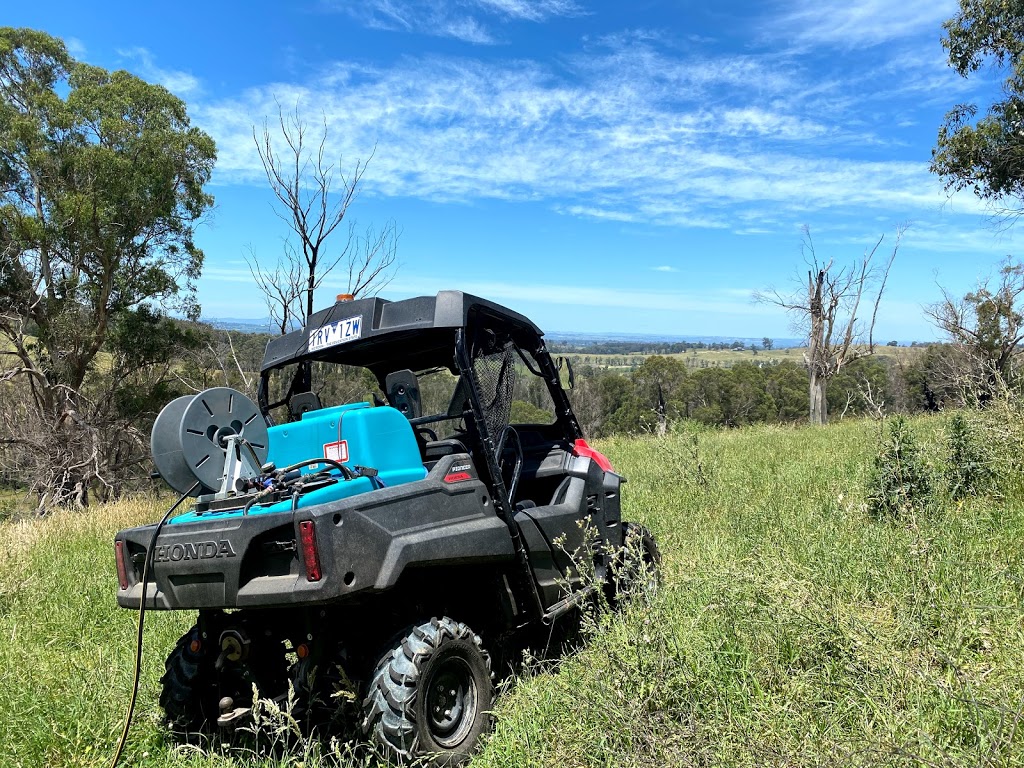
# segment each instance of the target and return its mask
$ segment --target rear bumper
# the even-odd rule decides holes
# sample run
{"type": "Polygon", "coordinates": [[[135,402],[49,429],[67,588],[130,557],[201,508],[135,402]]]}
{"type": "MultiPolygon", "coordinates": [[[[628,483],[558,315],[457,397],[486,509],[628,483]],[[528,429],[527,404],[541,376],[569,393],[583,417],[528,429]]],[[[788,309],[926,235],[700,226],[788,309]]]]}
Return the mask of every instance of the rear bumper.
{"type": "MultiPolygon", "coordinates": [[[[514,553],[506,524],[496,516],[486,487],[471,470],[464,480],[444,482],[452,466],[472,464],[465,454],[444,457],[423,480],[289,512],[242,516],[241,514],[162,527],[156,546],[146,597],[146,608],[161,610],[220,608],[276,607],[344,601],[393,587],[407,566],[450,566],[512,559],[514,553]],[[301,521],[313,521],[322,579],[308,581],[298,540],[298,526],[301,521]]],[[[155,527],[151,525],[118,532],[128,557],[128,588],[117,590],[119,606],[137,609],[142,598],[141,570],[155,527]]]]}

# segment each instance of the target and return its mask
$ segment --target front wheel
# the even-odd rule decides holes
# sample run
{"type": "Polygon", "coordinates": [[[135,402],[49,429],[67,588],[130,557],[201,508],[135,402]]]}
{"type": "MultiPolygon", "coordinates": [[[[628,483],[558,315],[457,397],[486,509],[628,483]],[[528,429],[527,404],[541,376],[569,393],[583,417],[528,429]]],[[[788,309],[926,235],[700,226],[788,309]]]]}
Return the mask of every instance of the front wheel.
{"type": "Polygon", "coordinates": [[[363,730],[394,760],[407,761],[426,758],[434,766],[458,765],[467,760],[490,725],[490,712],[494,696],[489,657],[477,635],[464,624],[443,616],[415,626],[377,663],[363,704],[364,712],[363,730]]]}

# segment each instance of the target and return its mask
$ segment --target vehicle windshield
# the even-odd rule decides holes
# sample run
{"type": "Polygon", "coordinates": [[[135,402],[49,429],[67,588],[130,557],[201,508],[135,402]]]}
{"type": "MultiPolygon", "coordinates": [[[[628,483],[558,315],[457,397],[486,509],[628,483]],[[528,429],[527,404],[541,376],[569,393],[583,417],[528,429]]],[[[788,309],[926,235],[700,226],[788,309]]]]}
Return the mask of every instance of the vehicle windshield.
{"type": "MultiPolygon", "coordinates": [[[[298,416],[288,407],[292,396],[307,390],[314,394],[319,407],[326,408],[344,404],[363,402],[377,405],[387,401],[386,393],[382,391],[374,374],[366,368],[326,362],[307,362],[309,370],[309,388],[302,382],[302,364],[292,364],[268,371],[266,398],[269,416],[276,425],[294,420],[298,416]]],[[[463,396],[450,412],[459,378],[445,368],[420,371],[417,376],[422,406],[421,413],[426,425],[440,440],[464,431],[463,412],[470,407],[463,396]]]]}
{"type": "Polygon", "coordinates": [[[270,370],[266,377],[266,392],[267,412],[275,425],[295,420],[289,408],[289,402],[293,395],[307,391],[315,394],[321,407],[329,407],[348,403],[365,402],[372,403],[374,392],[380,397],[379,387],[373,374],[365,368],[322,362],[309,362],[289,365],[270,370]],[[309,374],[308,388],[302,381],[302,365],[308,366],[309,374]]]}
{"type": "MultiPolygon", "coordinates": [[[[490,431],[499,436],[507,424],[551,425],[557,421],[557,413],[545,380],[539,374],[539,361],[529,353],[516,354],[513,343],[507,341],[486,352],[480,350],[474,357],[473,366],[482,401],[481,406],[490,431]]],[[[374,371],[367,368],[326,361],[302,361],[270,370],[266,376],[265,404],[272,422],[278,424],[296,420],[302,411],[359,402],[378,405],[388,402],[388,394],[382,390],[374,371]],[[308,392],[315,396],[294,400],[295,396],[308,392]]],[[[419,391],[420,409],[411,417],[417,427],[422,427],[427,439],[445,439],[465,432],[467,413],[471,408],[468,385],[444,366],[413,371],[419,391]]],[[[402,370],[401,360],[391,359],[396,371],[402,370]]],[[[376,360],[376,373],[381,374],[382,366],[376,360]]]]}

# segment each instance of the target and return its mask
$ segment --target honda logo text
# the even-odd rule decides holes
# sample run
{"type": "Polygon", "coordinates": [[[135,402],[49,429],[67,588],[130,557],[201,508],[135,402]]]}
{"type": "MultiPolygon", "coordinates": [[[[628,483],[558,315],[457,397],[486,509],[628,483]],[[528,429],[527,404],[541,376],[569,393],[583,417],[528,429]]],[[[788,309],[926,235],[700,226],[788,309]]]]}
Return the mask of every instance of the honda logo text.
{"type": "Polygon", "coordinates": [[[210,559],[225,557],[235,557],[236,555],[229,540],[220,540],[180,544],[160,545],[156,547],[154,555],[154,562],[174,562],[191,560],[210,559]]]}

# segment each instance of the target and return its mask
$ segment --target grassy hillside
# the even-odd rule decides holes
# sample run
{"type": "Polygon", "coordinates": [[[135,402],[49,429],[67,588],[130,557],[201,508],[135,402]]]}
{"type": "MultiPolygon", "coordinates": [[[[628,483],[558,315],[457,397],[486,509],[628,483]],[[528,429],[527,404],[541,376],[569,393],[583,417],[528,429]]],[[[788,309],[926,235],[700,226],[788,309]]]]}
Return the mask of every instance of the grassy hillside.
{"type": "MultiPolygon", "coordinates": [[[[879,434],[876,422],[847,422],[820,429],[772,427],[606,442],[601,446],[629,479],[623,498],[627,514],[654,529],[664,553],[665,584],[659,593],[604,621],[589,644],[553,671],[538,670],[506,691],[497,705],[497,729],[474,766],[597,766],[1024,765],[1024,737],[1017,726],[1024,707],[1024,495],[1018,482],[1001,499],[938,503],[916,521],[876,523],[864,509],[864,486],[879,434]]],[[[15,766],[105,765],[117,736],[131,681],[134,619],[115,607],[111,537],[116,528],[157,518],[158,505],[139,502],[0,528],[0,764],[15,766]]],[[[148,766],[331,765],[330,759],[209,752],[167,745],[156,727],[158,686],[163,657],[192,619],[185,615],[150,614],[141,698],[127,764],[148,766]]],[[[937,458],[944,418],[913,420],[911,424],[937,458]]]]}

